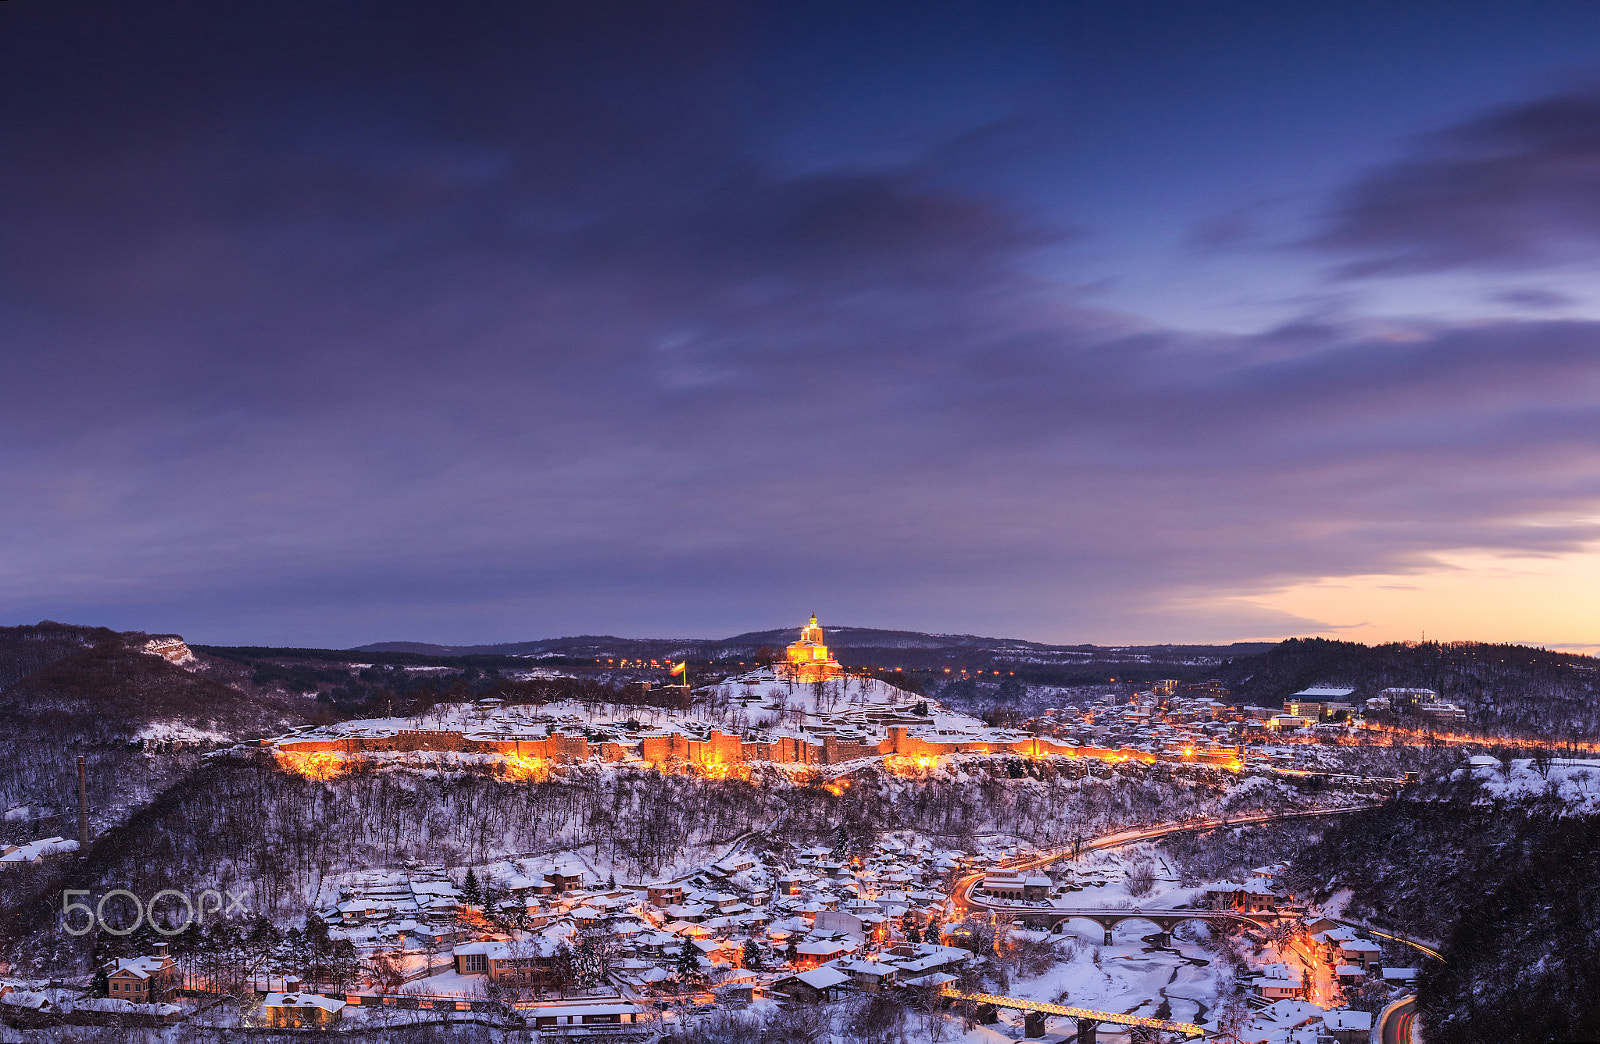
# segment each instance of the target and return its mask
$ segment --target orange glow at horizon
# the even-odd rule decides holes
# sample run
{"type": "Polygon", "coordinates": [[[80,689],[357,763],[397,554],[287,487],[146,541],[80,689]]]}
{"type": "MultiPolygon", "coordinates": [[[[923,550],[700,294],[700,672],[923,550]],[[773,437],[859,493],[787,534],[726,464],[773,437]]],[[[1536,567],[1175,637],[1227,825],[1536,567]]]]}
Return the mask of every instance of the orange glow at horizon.
{"type": "Polygon", "coordinates": [[[1600,651],[1600,545],[1581,552],[1546,556],[1500,555],[1478,550],[1434,555],[1436,564],[1413,573],[1326,577],[1235,601],[1324,623],[1323,629],[1293,632],[1374,644],[1422,639],[1425,631],[1428,640],[1501,642],[1550,646],[1593,654],[1600,651]]]}

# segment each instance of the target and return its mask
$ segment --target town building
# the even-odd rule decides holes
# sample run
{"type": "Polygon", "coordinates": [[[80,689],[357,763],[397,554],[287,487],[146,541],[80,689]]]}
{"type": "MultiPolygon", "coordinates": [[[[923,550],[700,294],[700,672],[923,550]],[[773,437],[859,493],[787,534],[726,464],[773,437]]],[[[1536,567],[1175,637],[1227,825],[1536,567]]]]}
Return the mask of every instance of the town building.
{"type": "Polygon", "coordinates": [[[456,945],[452,951],[456,972],[462,975],[484,974],[496,985],[509,988],[540,990],[547,989],[559,984],[558,952],[559,944],[547,937],[540,935],[517,942],[506,940],[487,940],[456,945]]]}
{"type": "Polygon", "coordinates": [[[1028,901],[1042,901],[1047,899],[1052,882],[1048,876],[1007,870],[996,870],[986,873],[981,886],[986,892],[998,898],[1028,901]]]}
{"type": "Polygon", "coordinates": [[[1323,1030],[1318,1039],[1320,1044],[1326,1040],[1332,1044],[1367,1044],[1372,1030],[1372,1016],[1369,1012],[1345,1009],[1326,1011],[1322,1016],[1323,1030]]]}
{"type": "Polygon", "coordinates": [[[75,840],[68,840],[59,836],[40,839],[22,845],[6,845],[0,849],[0,869],[12,869],[24,866],[37,865],[48,859],[75,852],[79,849],[79,842],[75,840]]]}
{"type": "Polygon", "coordinates": [[[108,997],[138,1003],[164,1003],[179,985],[179,974],[175,963],[167,951],[167,943],[155,945],[154,954],[116,960],[107,965],[108,997]]]}
{"type": "Polygon", "coordinates": [[[347,1002],[318,994],[293,992],[289,993],[273,992],[266,995],[256,1016],[250,1021],[257,1026],[295,1029],[328,1027],[339,1021],[347,1002]]]}

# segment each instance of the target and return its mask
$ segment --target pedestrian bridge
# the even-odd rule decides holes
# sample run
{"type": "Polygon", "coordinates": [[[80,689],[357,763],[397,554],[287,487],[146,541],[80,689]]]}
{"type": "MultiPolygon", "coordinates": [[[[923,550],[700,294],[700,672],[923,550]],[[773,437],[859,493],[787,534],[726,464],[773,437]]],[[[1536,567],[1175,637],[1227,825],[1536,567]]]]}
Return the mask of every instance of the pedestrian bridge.
{"type": "Polygon", "coordinates": [[[941,996],[955,1000],[963,1000],[994,1007],[1026,1012],[1025,1026],[1028,1037],[1043,1037],[1046,1016],[1070,1017],[1078,1020],[1078,1044],[1094,1044],[1095,1030],[1101,1022],[1180,1034],[1187,1038],[1204,1036],[1206,1031],[1199,1025],[1027,1000],[983,993],[973,993],[946,988],[940,991],[941,996]]]}

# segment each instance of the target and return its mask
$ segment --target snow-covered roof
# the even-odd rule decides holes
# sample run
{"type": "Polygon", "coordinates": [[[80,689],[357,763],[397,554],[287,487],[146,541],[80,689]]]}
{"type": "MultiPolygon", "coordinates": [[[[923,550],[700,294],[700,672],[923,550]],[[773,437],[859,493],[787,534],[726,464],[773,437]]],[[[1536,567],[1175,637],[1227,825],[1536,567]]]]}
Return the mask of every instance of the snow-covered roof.
{"type": "Polygon", "coordinates": [[[1344,1009],[1325,1012],[1322,1017],[1324,1025],[1328,1031],[1337,1031],[1344,1030],[1368,1032],[1372,1027],[1372,1016],[1370,1012],[1344,1009]]]}
{"type": "Polygon", "coordinates": [[[851,976],[835,967],[829,966],[825,966],[799,974],[794,977],[813,989],[820,990],[830,989],[851,982],[851,976]]]}
{"type": "Polygon", "coordinates": [[[645,1009],[633,1003],[600,1003],[598,1004],[552,1004],[518,1009],[525,1015],[535,1017],[619,1015],[643,1013],[645,1009]]]}
{"type": "Polygon", "coordinates": [[[117,959],[108,974],[113,975],[125,973],[144,979],[171,966],[170,958],[151,956],[141,956],[133,958],[117,959]]]}
{"type": "Polygon", "coordinates": [[[264,1007],[316,1008],[329,1012],[337,1012],[346,1006],[346,1002],[318,994],[304,993],[285,993],[275,992],[267,994],[263,1002],[264,1007]]]}
{"type": "Polygon", "coordinates": [[[0,862],[9,863],[32,863],[49,856],[77,851],[79,845],[77,841],[57,836],[33,841],[18,847],[0,857],[0,862]]]}
{"type": "Polygon", "coordinates": [[[849,951],[852,948],[841,942],[830,940],[808,941],[797,946],[797,952],[803,955],[812,956],[830,955],[849,951]]]}

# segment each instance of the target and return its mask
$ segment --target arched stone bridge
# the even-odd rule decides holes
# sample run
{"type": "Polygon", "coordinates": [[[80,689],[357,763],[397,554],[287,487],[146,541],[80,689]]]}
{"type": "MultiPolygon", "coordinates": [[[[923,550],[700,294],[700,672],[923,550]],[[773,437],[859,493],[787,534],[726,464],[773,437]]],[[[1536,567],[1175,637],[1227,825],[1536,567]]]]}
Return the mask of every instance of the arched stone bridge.
{"type": "Polygon", "coordinates": [[[1026,925],[1045,927],[1057,932],[1070,920],[1087,920],[1098,924],[1104,932],[1104,945],[1112,945],[1114,928],[1126,920],[1142,920],[1155,926],[1159,934],[1157,945],[1171,946],[1171,934],[1178,924],[1188,921],[1215,923],[1232,921],[1258,925],[1270,924],[1279,916],[1274,913],[1247,913],[1233,910],[1112,908],[1071,908],[991,904],[974,901],[974,906],[996,916],[1026,925]]]}

